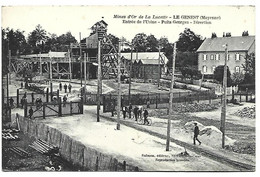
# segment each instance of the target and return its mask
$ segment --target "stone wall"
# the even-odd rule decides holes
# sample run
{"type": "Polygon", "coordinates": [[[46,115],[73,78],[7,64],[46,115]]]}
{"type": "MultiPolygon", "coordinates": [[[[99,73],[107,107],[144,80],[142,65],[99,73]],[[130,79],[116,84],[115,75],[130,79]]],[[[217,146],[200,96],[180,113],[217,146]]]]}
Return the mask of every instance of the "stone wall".
{"type": "Polygon", "coordinates": [[[66,160],[74,165],[79,167],[84,170],[89,171],[139,171],[141,170],[137,167],[129,164],[125,161],[120,161],[112,156],[105,154],[101,153],[94,149],[84,145],[80,142],[75,140],[69,136],[60,132],[60,131],[36,120],[30,120],[21,116],[17,114],[19,116],[19,120],[20,126],[22,131],[30,137],[34,137],[36,139],[41,139],[51,144],[60,148],[59,151],[61,156],[66,160]]]}

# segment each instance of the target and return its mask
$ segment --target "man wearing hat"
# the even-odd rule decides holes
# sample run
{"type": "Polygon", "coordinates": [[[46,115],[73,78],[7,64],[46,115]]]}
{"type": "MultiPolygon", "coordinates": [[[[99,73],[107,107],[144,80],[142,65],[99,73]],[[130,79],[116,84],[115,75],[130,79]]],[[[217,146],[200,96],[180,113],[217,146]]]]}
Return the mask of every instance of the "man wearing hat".
{"type": "Polygon", "coordinates": [[[197,123],[194,123],[195,126],[194,131],[194,135],[193,142],[194,140],[194,145],[196,145],[196,139],[199,143],[200,146],[201,144],[202,143],[198,140],[199,130],[199,126],[198,128],[197,123]]]}

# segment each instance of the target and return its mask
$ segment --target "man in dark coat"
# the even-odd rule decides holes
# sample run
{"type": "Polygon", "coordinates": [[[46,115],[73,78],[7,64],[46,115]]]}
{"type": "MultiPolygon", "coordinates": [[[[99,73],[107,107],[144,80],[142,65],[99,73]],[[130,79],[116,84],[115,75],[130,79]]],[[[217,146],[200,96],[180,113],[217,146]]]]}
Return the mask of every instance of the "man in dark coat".
{"type": "Polygon", "coordinates": [[[138,111],[138,107],[136,105],[133,110],[134,115],[135,119],[135,121],[137,121],[138,111]]]}
{"type": "Polygon", "coordinates": [[[147,109],[145,109],[143,114],[144,118],[144,126],[147,122],[147,126],[149,123],[147,119],[148,117],[148,113],[147,109]]]}
{"type": "Polygon", "coordinates": [[[130,102],[130,104],[128,109],[129,115],[129,119],[131,119],[132,106],[130,102]]]}
{"type": "Polygon", "coordinates": [[[29,112],[29,118],[31,119],[33,115],[33,111],[32,107],[30,107],[29,112]]]}
{"type": "Polygon", "coordinates": [[[199,143],[200,146],[201,144],[202,143],[198,140],[199,130],[199,126],[198,128],[197,123],[194,123],[195,126],[194,131],[194,135],[193,142],[194,140],[194,145],[196,145],[196,139],[199,143]]]}
{"type": "Polygon", "coordinates": [[[65,93],[67,93],[67,87],[66,82],[64,86],[65,93]]]}
{"type": "Polygon", "coordinates": [[[69,93],[71,93],[72,85],[70,83],[68,86],[69,93]]]}
{"type": "Polygon", "coordinates": [[[62,90],[62,83],[60,81],[59,88],[61,92],[62,90]]]}

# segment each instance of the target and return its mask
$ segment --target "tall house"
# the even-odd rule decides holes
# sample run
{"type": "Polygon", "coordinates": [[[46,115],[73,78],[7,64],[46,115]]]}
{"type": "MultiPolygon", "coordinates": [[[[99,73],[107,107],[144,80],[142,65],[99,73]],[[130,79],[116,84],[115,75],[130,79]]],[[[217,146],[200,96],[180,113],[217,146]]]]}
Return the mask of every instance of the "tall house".
{"type": "Polygon", "coordinates": [[[255,52],[255,36],[239,36],[237,37],[229,37],[209,38],[204,41],[201,45],[197,51],[198,55],[198,70],[205,74],[206,75],[211,75],[213,74],[216,67],[220,65],[224,65],[225,59],[225,45],[227,44],[228,53],[227,64],[232,75],[235,72],[243,72],[243,68],[242,66],[245,62],[245,57],[247,53],[249,54],[253,52],[255,52]]]}

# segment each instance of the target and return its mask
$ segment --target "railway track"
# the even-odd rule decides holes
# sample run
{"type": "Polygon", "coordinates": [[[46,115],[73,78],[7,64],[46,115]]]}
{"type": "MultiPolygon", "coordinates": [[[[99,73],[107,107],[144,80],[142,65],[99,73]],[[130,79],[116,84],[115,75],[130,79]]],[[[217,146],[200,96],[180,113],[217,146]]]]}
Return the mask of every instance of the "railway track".
{"type": "MultiPolygon", "coordinates": [[[[176,144],[186,148],[187,149],[201,155],[209,158],[213,160],[221,163],[225,163],[228,166],[230,166],[241,171],[255,171],[255,166],[253,165],[248,164],[240,162],[230,159],[227,157],[213,152],[202,148],[198,146],[195,146],[191,144],[172,138],[171,137],[171,142],[173,142],[176,144]]],[[[125,121],[121,121],[121,124],[135,129],[149,134],[163,139],[166,139],[166,135],[163,135],[159,133],[152,131],[148,130],[145,128],[131,122],[125,121]]],[[[117,122],[115,121],[118,121],[114,118],[109,117],[101,115],[99,115],[103,118],[109,121],[117,122]]],[[[87,112],[95,115],[97,115],[96,114],[92,112],[87,112]]]]}

